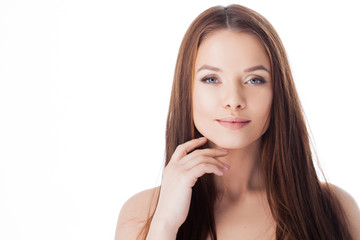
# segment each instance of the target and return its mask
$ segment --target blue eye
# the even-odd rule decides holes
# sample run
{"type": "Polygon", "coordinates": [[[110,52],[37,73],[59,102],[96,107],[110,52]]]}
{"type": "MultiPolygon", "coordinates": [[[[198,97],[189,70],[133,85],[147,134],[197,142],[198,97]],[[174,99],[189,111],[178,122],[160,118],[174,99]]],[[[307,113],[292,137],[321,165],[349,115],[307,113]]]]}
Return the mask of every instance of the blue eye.
{"type": "Polygon", "coordinates": [[[253,78],[249,80],[250,83],[255,84],[263,84],[267,82],[263,79],[261,78],[260,78],[253,78]]]}
{"type": "Polygon", "coordinates": [[[202,82],[211,83],[216,83],[219,81],[214,77],[203,77],[205,78],[201,79],[202,82]]]}

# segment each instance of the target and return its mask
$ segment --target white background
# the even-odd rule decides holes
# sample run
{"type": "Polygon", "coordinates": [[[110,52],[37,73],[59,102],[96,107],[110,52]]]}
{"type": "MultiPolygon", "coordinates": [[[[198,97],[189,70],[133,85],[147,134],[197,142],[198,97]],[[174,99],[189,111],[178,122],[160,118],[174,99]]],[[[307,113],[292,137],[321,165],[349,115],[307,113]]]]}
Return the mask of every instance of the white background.
{"type": "Polygon", "coordinates": [[[164,139],[166,118],[176,57],[184,33],[196,16],[209,7],[220,4],[239,3],[258,11],[274,25],[283,41],[288,53],[296,84],[322,166],[329,180],[347,191],[360,203],[359,144],[360,129],[359,124],[360,83],[359,72],[360,41],[358,24],[360,20],[359,9],[354,1],[300,1],[292,3],[288,1],[140,1],[127,2],[104,0],[10,0],[0,0],[0,238],[5,240],[22,239],[30,240],[113,239],[118,215],[123,203],[136,192],[159,185],[164,157],[164,139]]]}

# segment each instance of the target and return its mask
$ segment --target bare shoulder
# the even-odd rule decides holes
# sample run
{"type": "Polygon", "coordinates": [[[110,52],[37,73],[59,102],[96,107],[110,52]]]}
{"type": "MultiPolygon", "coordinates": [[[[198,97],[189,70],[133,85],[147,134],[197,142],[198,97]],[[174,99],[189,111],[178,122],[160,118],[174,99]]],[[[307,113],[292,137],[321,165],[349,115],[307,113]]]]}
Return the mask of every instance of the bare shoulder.
{"type": "Polygon", "coordinates": [[[353,197],[347,192],[343,189],[335,185],[331,184],[329,185],[333,187],[336,196],[338,199],[344,210],[350,226],[350,231],[352,236],[354,240],[360,240],[360,210],[358,205],[353,197]]]}
{"type": "Polygon", "coordinates": [[[131,240],[135,240],[137,236],[146,222],[150,213],[155,210],[156,206],[156,200],[159,193],[160,187],[157,187],[137,193],[126,201],[122,207],[118,219],[115,238],[116,240],[121,239],[131,240]]]}

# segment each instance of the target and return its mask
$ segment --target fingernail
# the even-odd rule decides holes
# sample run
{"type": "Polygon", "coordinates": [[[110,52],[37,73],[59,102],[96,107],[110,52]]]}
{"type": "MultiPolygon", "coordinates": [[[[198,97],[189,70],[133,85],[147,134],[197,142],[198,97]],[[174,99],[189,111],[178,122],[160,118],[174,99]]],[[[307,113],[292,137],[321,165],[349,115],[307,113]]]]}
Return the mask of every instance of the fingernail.
{"type": "Polygon", "coordinates": [[[228,170],[230,169],[230,166],[224,163],[223,162],[224,167],[228,170]]]}
{"type": "Polygon", "coordinates": [[[205,137],[200,137],[199,140],[203,140],[207,138],[205,137]]]}
{"type": "Polygon", "coordinates": [[[228,152],[228,150],[224,148],[220,148],[220,150],[227,152],[228,152]]]}

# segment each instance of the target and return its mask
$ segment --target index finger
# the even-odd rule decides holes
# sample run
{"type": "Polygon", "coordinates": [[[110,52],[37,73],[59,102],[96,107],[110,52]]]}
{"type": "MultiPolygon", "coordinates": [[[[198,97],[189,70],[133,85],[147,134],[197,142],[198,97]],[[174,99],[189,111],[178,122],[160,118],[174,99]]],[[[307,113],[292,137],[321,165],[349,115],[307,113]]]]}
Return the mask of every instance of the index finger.
{"type": "Polygon", "coordinates": [[[206,143],[207,139],[206,137],[202,137],[194,139],[193,139],[186,142],[182,144],[178,145],[174,152],[170,161],[176,161],[182,158],[192,151],[196,148],[206,143]]]}

